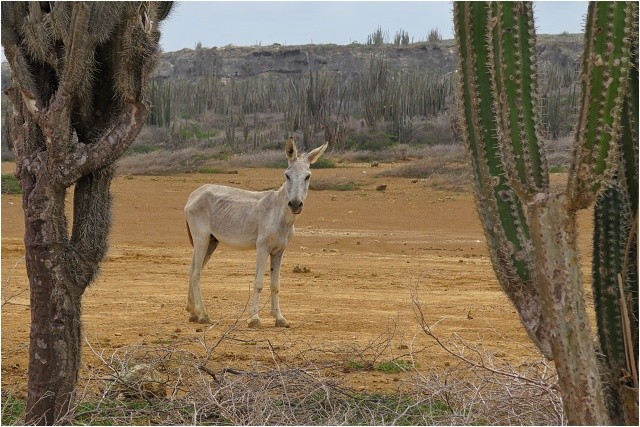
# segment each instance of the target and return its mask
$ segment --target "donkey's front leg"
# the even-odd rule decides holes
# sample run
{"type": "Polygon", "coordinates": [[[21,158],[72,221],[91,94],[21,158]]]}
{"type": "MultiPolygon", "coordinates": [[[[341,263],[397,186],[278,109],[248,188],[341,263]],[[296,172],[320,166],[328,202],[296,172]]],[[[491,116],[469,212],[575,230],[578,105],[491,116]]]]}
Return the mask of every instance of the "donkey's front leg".
{"type": "Polygon", "coordinates": [[[271,267],[270,276],[271,306],[271,313],[276,318],[275,322],[275,326],[280,327],[291,327],[288,322],[283,316],[280,309],[279,298],[279,286],[280,268],[284,250],[279,250],[279,251],[272,253],[270,257],[270,263],[271,267]]]}
{"type": "Polygon", "coordinates": [[[258,245],[257,250],[256,269],[256,273],[254,281],[251,305],[250,311],[251,317],[248,323],[248,327],[256,327],[260,326],[259,311],[260,292],[261,292],[263,285],[264,273],[265,273],[267,257],[269,253],[265,248],[258,245]]]}

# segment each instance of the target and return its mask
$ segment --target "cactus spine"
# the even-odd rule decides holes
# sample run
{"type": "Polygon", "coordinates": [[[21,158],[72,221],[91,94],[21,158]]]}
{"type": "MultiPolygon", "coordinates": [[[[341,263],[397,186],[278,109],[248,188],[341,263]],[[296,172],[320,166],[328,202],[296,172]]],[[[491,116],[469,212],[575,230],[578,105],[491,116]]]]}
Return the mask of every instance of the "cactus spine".
{"type": "MultiPolygon", "coordinates": [[[[587,207],[598,197],[596,241],[602,251],[594,265],[602,272],[620,273],[629,234],[637,225],[631,226],[631,215],[637,212],[637,71],[630,52],[637,51],[637,4],[632,2],[592,3],[589,8],[581,83],[583,100],[574,147],[574,158],[565,195],[551,193],[544,150],[539,137],[540,116],[536,69],[534,22],[531,3],[518,2],[455,2],[454,17],[460,65],[458,93],[460,127],[471,155],[476,185],[476,199],[496,273],[503,288],[516,307],[526,330],[543,353],[555,361],[565,410],[570,424],[601,424],[609,421],[605,407],[602,383],[586,314],[576,240],[575,210],[587,207]],[[625,209],[611,209],[625,201],[625,209]],[[617,177],[626,185],[611,183],[617,177]]],[[[601,311],[598,324],[602,347],[611,349],[617,361],[625,358],[620,308],[617,297],[611,302],[611,289],[598,289],[595,309],[601,311]]],[[[637,312],[637,291],[635,302],[631,291],[630,309],[637,312]]],[[[637,338],[637,315],[629,317],[637,338]]],[[[637,264],[626,270],[637,279],[637,264]]],[[[637,369],[634,383],[637,402],[637,369]]],[[[612,361],[610,366],[624,366],[612,361]]],[[[626,287],[636,290],[637,284],[626,287]]]]}

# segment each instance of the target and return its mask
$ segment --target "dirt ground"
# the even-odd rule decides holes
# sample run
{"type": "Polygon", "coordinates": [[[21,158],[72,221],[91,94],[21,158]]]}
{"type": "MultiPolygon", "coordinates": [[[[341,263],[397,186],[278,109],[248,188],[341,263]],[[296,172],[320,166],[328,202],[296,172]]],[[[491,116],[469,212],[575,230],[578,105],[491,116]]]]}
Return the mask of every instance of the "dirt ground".
{"type": "MultiPolygon", "coordinates": [[[[384,391],[409,374],[357,369],[359,361],[376,363],[398,359],[414,364],[418,370],[448,366],[450,359],[420,328],[411,297],[416,294],[429,324],[435,325],[434,332],[446,341],[456,336],[479,343],[500,362],[519,363],[539,356],[528,339],[511,304],[500,289],[490,263],[472,194],[432,190],[420,179],[375,177],[378,172],[394,165],[381,165],[377,169],[365,164],[313,171],[313,180],[352,180],[362,184],[356,191],[311,191],[296,225],[296,237],[285,252],[281,277],[281,308],[292,326],[288,329],[276,328],[269,313],[268,278],[261,302],[262,327],[248,329],[246,308],[254,272],[254,252],[219,247],[202,276],[203,300],[210,316],[216,323],[211,327],[190,323],[185,308],[191,249],[186,232],[182,210],[189,194],[202,184],[213,182],[255,190],[278,187],[283,180],[282,169],[241,169],[237,174],[195,174],[156,177],[120,176],[113,181],[114,217],[109,255],[96,282],[85,293],[83,303],[84,346],[82,378],[99,363],[96,353],[108,359],[117,349],[168,346],[186,349],[201,358],[225,331],[229,337],[213,350],[206,365],[214,373],[226,367],[238,369],[267,369],[277,364],[326,363],[345,367],[337,374],[355,388],[384,391]],[[309,269],[306,273],[293,272],[296,265],[309,269]],[[387,184],[386,191],[375,190],[379,184],[387,184]]],[[[29,299],[24,257],[21,197],[2,195],[2,390],[26,395],[29,324],[29,299]]],[[[588,212],[580,217],[582,261],[589,268],[590,217],[588,212]]],[[[3,164],[3,174],[12,171],[13,164],[3,164]]]]}

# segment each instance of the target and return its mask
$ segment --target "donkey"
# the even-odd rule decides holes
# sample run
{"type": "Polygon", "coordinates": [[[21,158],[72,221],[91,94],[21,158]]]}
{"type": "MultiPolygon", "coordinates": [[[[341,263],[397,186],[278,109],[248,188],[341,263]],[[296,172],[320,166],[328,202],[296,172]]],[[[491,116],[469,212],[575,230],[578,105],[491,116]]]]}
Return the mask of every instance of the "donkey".
{"type": "Polygon", "coordinates": [[[190,271],[189,288],[186,308],[190,314],[189,321],[201,323],[211,323],[203,305],[200,287],[200,279],[202,268],[206,265],[219,243],[241,249],[257,249],[256,270],[251,301],[249,327],[256,327],[260,326],[259,309],[259,302],[268,255],[270,257],[270,268],[271,311],[277,327],[290,327],[289,323],[281,313],[279,302],[279,279],[281,263],[285,247],[294,235],[294,222],[301,211],[309,189],[310,165],[316,162],[327,148],[328,142],[306,154],[299,155],[293,137],[289,137],[285,144],[285,150],[288,161],[288,167],[285,172],[286,181],[278,190],[260,191],[250,191],[218,185],[206,184],[191,193],[184,209],[189,237],[194,250],[190,271]]]}

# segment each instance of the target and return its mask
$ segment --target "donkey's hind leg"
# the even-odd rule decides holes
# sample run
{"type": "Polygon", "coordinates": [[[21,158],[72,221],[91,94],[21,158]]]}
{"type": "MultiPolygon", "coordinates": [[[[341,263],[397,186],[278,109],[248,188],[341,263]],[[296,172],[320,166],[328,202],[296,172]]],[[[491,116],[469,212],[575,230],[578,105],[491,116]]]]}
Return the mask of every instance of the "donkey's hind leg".
{"type": "Polygon", "coordinates": [[[210,323],[210,320],[203,305],[200,286],[200,281],[202,269],[209,260],[213,252],[217,246],[218,241],[208,234],[207,236],[193,236],[193,246],[194,250],[190,272],[189,289],[188,294],[187,309],[190,313],[189,321],[201,323],[210,323]]]}

